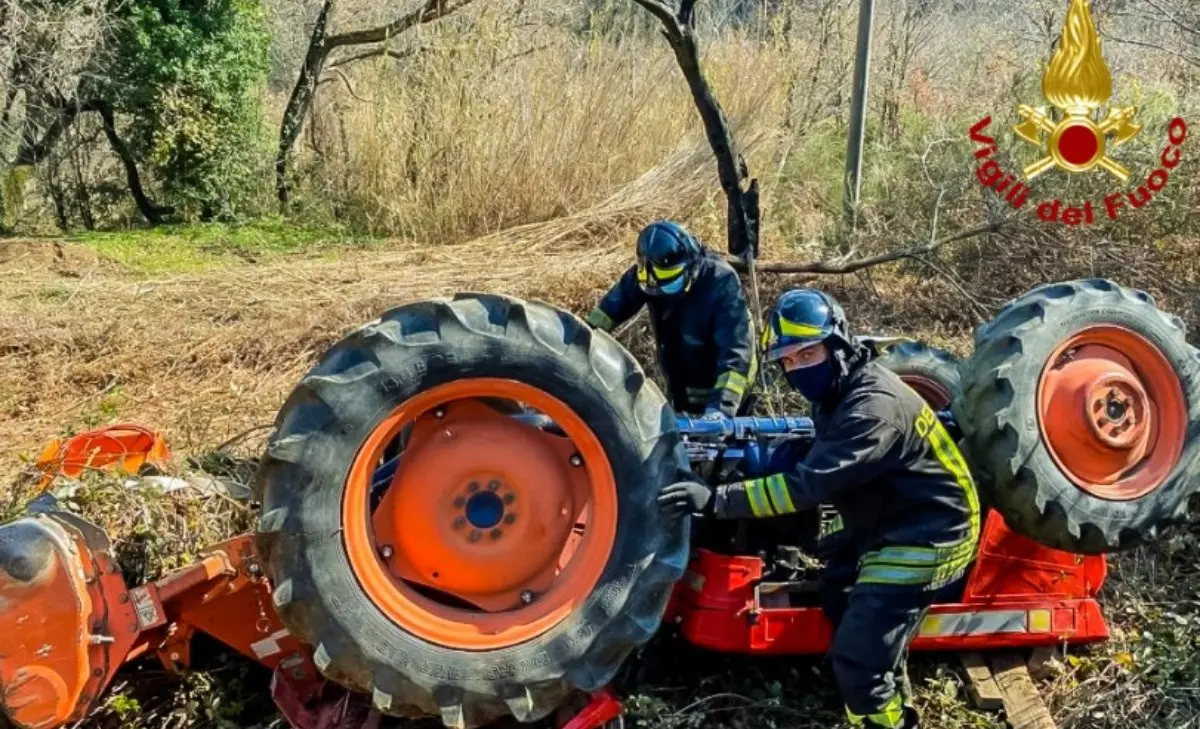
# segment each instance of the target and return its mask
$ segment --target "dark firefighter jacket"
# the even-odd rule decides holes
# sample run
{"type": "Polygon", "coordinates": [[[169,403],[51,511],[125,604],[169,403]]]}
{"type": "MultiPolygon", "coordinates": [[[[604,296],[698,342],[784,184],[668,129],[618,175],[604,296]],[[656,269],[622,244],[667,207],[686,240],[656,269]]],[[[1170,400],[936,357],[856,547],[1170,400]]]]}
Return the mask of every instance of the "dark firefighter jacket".
{"type": "Polygon", "coordinates": [[[830,399],[813,406],[816,438],[806,455],[775,474],[717,487],[713,507],[718,517],[733,518],[774,516],[826,504],[836,507],[845,531],[844,538],[858,558],[858,583],[921,585],[935,590],[960,577],[974,555],[979,535],[980,509],[974,482],[961,453],[932,409],[891,371],[864,357],[857,360],[830,399]]]}
{"type": "Polygon", "coordinates": [[[676,411],[698,414],[711,405],[731,416],[736,414],[757,373],[756,351],[749,311],[737,273],[724,261],[706,250],[690,287],[681,297],[659,298],[646,295],[638,286],[635,266],[628,269],[588,316],[589,323],[607,332],[636,315],[643,305],[648,306],[652,328],[657,345],[657,358],[668,384],[668,397],[676,411]]]}

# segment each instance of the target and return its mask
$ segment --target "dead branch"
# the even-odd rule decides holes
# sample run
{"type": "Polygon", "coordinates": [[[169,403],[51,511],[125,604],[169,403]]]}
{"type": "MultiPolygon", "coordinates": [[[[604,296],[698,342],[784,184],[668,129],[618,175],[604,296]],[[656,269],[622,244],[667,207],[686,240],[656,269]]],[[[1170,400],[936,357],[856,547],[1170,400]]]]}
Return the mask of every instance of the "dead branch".
{"type": "MultiPolygon", "coordinates": [[[[1015,218],[1011,217],[969,229],[944,238],[920,245],[901,249],[871,257],[847,262],[813,261],[796,264],[760,264],[758,270],[765,273],[788,274],[810,273],[815,274],[844,275],[882,264],[926,255],[947,244],[991,233],[997,233],[1015,218]]],[[[739,259],[730,259],[730,264],[743,271],[746,264],[739,259]]]]}
{"type": "Polygon", "coordinates": [[[693,25],[695,0],[680,0],[678,13],[659,0],[634,0],[661,21],[664,34],[672,49],[693,97],[694,102],[704,124],[707,138],[717,161],[719,181],[727,199],[727,231],[729,252],[743,259],[744,269],[750,273],[752,309],[757,320],[759,310],[754,259],[758,256],[759,196],[757,180],[750,179],[746,162],[738,150],[724,113],[700,67],[696,38],[693,25]]]}
{"type": "Polygon", "coordinates": [[[79,105],[72,100],[46,107],[52,115],[44,129],[40,129],[27,117],[22,133],[21,144],[12,162],[13,166],[36,165],[47,157],[66,131],[74,124],[79,112],[79,105]]]}
{"type": "Polygon", "coordinates": [[[369,58],[381,56],[385,55],[396,60],[403,60],[419,53],[427,51],[432,49],[425,47],[419,47],[407,49],[403,51],[398,51],[385,47],[381,47],[338,60],[328,65],[327,69],[330,70],[369,58]]]}
{"type": "MultiPolygon", "coordinates": [[[[361,97],[355,90],[349,79],[341,69],[331,67],[329,70],[341,79],[346,88],[348,93],[355,99],[363,103],[374,104],[377,102],[361,97]]],[[[327,78],[319,82],[318,86],[333,79],[327,78]]]]}
{"type": "Polygon", "coordinates": [[[1200,35],[1200,26],[1194,26],[1181,20],[1178,16],[1171,8],[1165,7],[1155,0],[1145,0],[1145,2],[1156,10],[1170,22],[1178,28],[1188,33],[1195,35],[1200,35]]]}
{"type": "Polygon", "coordinates": [[[384,26],[368,29],[344,33],[328,37],[325,44],[329,51],[342,46],[367,44],[384,42],[418,25],[428,23],[455,12],[475,0],[428,0],[422,7],[403,16],[384,26]]]}
{"type": "Polygon", "coordinates": [[[1155,50],[1164,52],[1180,59],[1191,65],[1200,67],[1200,57],[1194,56],[1157,44],[1139,40],[1122,38],[1105,31],[1101,31],[1101,35],[1105,38],[1119,43],[1148,48],[1155,50]]]}

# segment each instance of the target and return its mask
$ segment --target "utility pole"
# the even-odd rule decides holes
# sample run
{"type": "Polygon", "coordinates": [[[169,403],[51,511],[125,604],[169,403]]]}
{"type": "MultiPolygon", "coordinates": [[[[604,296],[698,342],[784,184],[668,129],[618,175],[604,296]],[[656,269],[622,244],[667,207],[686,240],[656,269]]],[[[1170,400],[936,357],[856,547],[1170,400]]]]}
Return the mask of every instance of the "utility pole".
{"type": "Polygon", "coordinates": [[[864,141],[868,86],[870,50],[872,32],[874,0],[860,0],[860,10],[858,24],[855,67],[854,71],[844,189],[844,212],[848,232],[852,233],[857,227],[857,208],[860,197],[862,157],[864,141]]]}

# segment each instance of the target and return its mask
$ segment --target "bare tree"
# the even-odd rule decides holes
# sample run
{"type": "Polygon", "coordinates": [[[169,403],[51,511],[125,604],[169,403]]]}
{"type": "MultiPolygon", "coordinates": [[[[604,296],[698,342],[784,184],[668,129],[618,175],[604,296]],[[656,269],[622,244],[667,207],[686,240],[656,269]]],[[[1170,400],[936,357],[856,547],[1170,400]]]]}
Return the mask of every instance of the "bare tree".
{"type": "Polygon", "coordinates": [[[21,207],[26,174],[19,169],[31,166],[44,159],[78,116],[77,92],[95,55],[102,47],[107,26],[104,0],[63,0],[51,3],[28,0],[0,0],[0,191],[0,219],[10,219],[12,211],[21,207]]]}
{"type": "Polygon", "coordinates": [[[286,206],[289,195],[287,172],[292,149],[307,117],[315,90],[331,55],[339,49],[366,46],[376,46],[364,52],[359,52],[336,63],[341,65],[371,57],[396,54],[389,45],[392,40],[416,26],[432,22],[455,12],[475,0],[424,0],[420,7],[399,17],[385,25],[333,35],[327,34],[334,0],[323,0],[315,22],[303,63],[283,116],[275,162],[277,195],[281,204],[286,206]]]}
{"type": "Polygon", "coordinates": [[[707,81],[700,66],[694,24],[694,0],[681,0],[677,12],[658,0],[634,0],[659,19],[663,27],[663,33],[673,50],[680,68],[684,75],[705,128],[709,143],[717,159],[718,177],[727,199],[728,248],[732,254],[742,257],[750,274],[752,307],[756,320],[760,313],[754,263],[759,247],[759,194],[757,180],[751,179],[745,160],[739,151],[722,108],[707,81]]]}

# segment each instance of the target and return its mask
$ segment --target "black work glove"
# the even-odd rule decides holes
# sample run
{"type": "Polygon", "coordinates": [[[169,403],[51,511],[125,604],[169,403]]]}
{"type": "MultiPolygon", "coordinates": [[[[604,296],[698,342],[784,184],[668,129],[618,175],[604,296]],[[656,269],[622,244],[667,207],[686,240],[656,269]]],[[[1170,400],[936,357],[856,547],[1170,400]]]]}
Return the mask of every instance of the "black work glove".
{"type": "Polygon", "coordinates": [[[713,502],[713,489],[706,484],[696,481],[681,481],[664,487],[656,498],[661,513],[666,517],[673,520],[690,513],[707,514],[713,502]]]}

